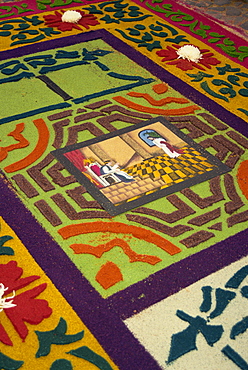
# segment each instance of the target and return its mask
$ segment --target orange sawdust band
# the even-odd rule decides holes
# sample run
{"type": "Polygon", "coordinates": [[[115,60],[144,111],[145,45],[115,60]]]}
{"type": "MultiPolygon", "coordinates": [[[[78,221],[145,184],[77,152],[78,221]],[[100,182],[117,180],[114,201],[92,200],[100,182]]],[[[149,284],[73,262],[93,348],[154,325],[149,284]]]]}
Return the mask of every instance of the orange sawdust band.
{"type": "Polygon", "coordinates": [[[109,232],[116,233],[131,234],[135,237],[142,240],[152,243],[156,245],[171,255],[181,252],[181,249],[169,241],[162,237],[156,234],[149,230],[144,229],[136,226],[128,225],[118,222],[108,222],[96,221],[98,222],[85,223],[69,225],[62,228],[58,230],[58,233],[65,239],[82,234],[85,234],[97,232],[109,232]]]}
{"type": "Polygon", "coordinates": [[[239,167],[238,170],[237,178],[239,186],[242,192],[247,199],[248,199],[248,160],[246,160],[242,162],[239,167]]]}
{"type": "Polygon", "coordinates": [[[157,106],[162,106],[171,103],[176,103],[183,104],[190,103],[189,100],[188,100],[184,98],[168,97],[158,100],[154,99],[153,97],[146,93],[130,92],[126,95],[128,95],[132,97],[143,98],[147,101],[152,105],[157,106]]]}
{"type": "Polygon", "coordinates": [[[8,173],[10,173],[15,172],[24,168],[25,168],[33,163],[42,156],[42,155],[45,151],[47,147],[49,139],[49,131],[44,120],[42,119],[37,119],[33,121],[38,131],[39,139],[38,137],[38,142],[36,146],[32,152],[27,156],[19,161],[16,162],[4,168],[4,170],[8,173]]]}
{"type": "Polygon", "coordinates": [[[115,96],[117,97],[113,97],[114,100],[121,104],[138,111],[155,114],[164,115],[181,115],[190,114],[195,112],[195,110],[199,110],[201,109],[199,106],[195,105],[190,106],[182,108],[174,109],[168,109],[152,108],[143,106],[135,103],[125,98],[120,96],[115,96]]]}
{"type": "Polygon", "coordinates": [[[100,258],[104,253],[109,251],[116,246],[121,247],[124,252],[129,258],[131,263],[134,262],[142,262],[154,265],[161,261],[160,257],[143,254],[139,254],[132,250],[126,241],[123,240],[118,238],[116,238],[106,243],[96,246],[95,247],[87,244],[73,244],[70,246],[76,254],[91,254],[98,258],[100,258]]]}
{"type": "Polygon", "coordinates": [[[8,145],[10,146],[4,147],[0,147],[0,161],[1,161],[7,158],[8,154],[9,151],[13,151],[13,150],[22,148],[26,147],[30,144],[28,140],[27,141],[21,133],[24,129],[25,125],[24,123],[20,123],[18,124],[17,124],[14,130],[7,135],[7,136],[11,136],[17,141],[19,141],[19,143],[8,145]]]}

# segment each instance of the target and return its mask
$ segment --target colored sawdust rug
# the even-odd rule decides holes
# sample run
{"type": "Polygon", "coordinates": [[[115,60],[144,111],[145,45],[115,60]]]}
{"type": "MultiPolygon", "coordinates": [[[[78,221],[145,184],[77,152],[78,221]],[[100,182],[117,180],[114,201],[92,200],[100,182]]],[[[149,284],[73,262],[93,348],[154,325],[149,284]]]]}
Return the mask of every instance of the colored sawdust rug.
{"type": "Polygon", "coordinates": [[[50,370],[95,369],[107,370],[206,369],[247,369],[248,318],[247,314],[248,282],[248,128],[248,45],[244,40],[201,15],[171,1],[162,0],[134,1],[30,0],[0,5],[0,163],[0,369],[50,370]],[[186,45],[194,46],[189,55],[184,54],[186,45]]]}

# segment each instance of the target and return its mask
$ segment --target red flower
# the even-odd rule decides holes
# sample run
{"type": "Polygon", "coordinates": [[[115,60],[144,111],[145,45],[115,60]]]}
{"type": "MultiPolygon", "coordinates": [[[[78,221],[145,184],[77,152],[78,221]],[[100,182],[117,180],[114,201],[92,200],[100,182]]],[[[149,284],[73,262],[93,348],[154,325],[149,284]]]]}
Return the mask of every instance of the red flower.
{"type": "Polygon", "coordinates": [[[86,13],[80,10],[76,11],[81,14],[82,18],[76,23],[64,22],[62,20],[62,16],[65,11],[62,10],[62,14],[58,11],[57,11],[52,15],[45,15],[44,17],[45,21],[45,25],[51,27],[56,27],[61,31],[70,31],[73,29],[83,30],[82,29],[81,27],[88,29],[92,26],[99,24],[98,20],[97,20],[96,16],[89,14],[84,14],[86,13]]]}
{"type": "Polygon", "coordinates": [[[180,48],[181,47],[177,45],[173,45],[173,47],[169,46],[165,49],[160,50],[156,52],[159,57],[163,57],[162,62],[167,62],[166,64],[172,65],[176,65],[177,68],[179,68],[184,71],[191,70],[195,68],[199,69],[204,71],[206,69],[204,67],[211,69],[211,65],[212,66],[222,63],[220,61],[213,57],[211,57],[215,54],[211,53],[210,53],[208,49],[200,49],[202,56],[198,63],[191,61],[190,61],[186,59],[178,58],[177,50],[175,50],[180,48]]]}
{"type": "MultiPolygon", "coordinates": [[[[48,318],[52,314],[52,310],[49,306],[46,300],[40,299],[34,299],[47,288],[47,284],[45,283],[23,292],[13,297],[12,301],[15,307],[3,309],[6,315],[10,320],[19,336],[24,340],[28,334],[28,329],[24,323],[27,322],[32,325],[36,325],[42,322],[44,318],[48,318]]],[[[28,285],[32,282],[40,278],[39,276],[31,276],[24,278],[20,278],[23,272],[22,268],[18,267],[16,261],[11,261],[4,265],[0,265],[0,283],[2,283],[7,290],[5,296],[7,296],[28,285]]],[[[0,323],[0,341],[8,345],[14,345],[3,327],[0,323]]],[[[2,318],[0,313],[0,317],[2,318]]]]}

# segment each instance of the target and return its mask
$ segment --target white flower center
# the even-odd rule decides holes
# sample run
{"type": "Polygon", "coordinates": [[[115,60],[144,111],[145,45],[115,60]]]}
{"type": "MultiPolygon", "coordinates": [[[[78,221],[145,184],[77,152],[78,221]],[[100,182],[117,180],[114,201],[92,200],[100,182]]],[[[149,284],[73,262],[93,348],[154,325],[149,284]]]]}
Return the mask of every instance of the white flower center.
{"type": "Polygon", "coordinates": [[[181,58],[186,59],[193,62],[198,63],[199,61],[202,57],[200,50],[196,47],[192,45],[184,45],[184,46],[180,48],[177,50],[178,58],[181,58]]]}
{"type": "Polygon", "coordinates": [[[1,282],[0,284],[0,312],[4,310],[3,309],[14,307],[17,305],[15,304],[13,304],[13,299],[11,299],[15,297],[15,292],[14,290],[12,296],[4,298],[3,299],[4,292],[8,290],[8,286],[6,289],[5,287],[1,282]]]}
{"type": "Polygon", "coordinates": [[[63,14],[61,19],[62,19],[63,22],[74,23],[78,23],[78,22],[82,17],[82,15],[78,12],[73,10],[69,10],[67,11],[63,14]]]}

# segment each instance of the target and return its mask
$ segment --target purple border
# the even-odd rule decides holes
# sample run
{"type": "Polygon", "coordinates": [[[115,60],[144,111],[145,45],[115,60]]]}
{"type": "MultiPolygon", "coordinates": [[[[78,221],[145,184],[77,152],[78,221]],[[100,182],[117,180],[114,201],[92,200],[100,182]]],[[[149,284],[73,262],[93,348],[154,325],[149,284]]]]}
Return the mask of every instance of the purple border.
{"type": "MultiPolygon", "coordinates": [[[[158,365],[132,335],[123,323],[120,317],[125,318],[133,314],[135,309],[138,312],[158,301],[172,294],[207,275],[248,254],[248,229],[226,240],[183,260],[112,296],[104,300],[88,282],[59,246],[34,218],[20,200],[8,186],[8,182],[1,176],[0,181],[0,214],[15,232],[41,267],[99,341],[108,354],[121,369],[138,369],[155,370],[160,369],[158,365]],[[141,293],[146,295],[145,301],[138,299],[141,293]],[[136,298],[133,303],[130,298],[136,298]],[[193,267],[197,264],[197,270],[193,267]]],[[[56,47],[60,47],[98,38],[102,39],[121,52],[182,93],[187,92],[187,96],[238,131],[248,137],[248,126],[242,119],[229,112],[156,64],[105,30],[101,30],[44,42],[0,53],[0,58],[11,58],[41,51],[56,47]]]]}
{"type": "Polygon", "coordinates": [[[128,370],[133,369],[160,370],[160,368],[154,360],[136,340],[124,324],[122,320],[135,314],[187,286],[243,257],[248,255],[248,230],[244,231],[192,256],[175,264],[120,292],[105,300],[95,290],[83,276],[61,248],[41,226],[18,198],[0,172],[0,214],[14,231],[36,261],[89,329],[93,333],[100,343],[116,364],[122,369],[128,370]],[[145,296],[145,300],[138,298],[141,294],[145,296]],[[197,269],[193,268],[197,264],[197,269]]]}
{"type": "Polygon", "coordinates": [[[199,280],[248,255],[248,229],[239,233],[210,247],[180,261],[154,274],[142,281],[126,289],[111,296],[106,299],[109,305],[123,320],[135,314],[175,293],[199,280]],[[140,295],[144,296],[143,300],[140,295]]]}
{"type": "Polygon", "coordinates": [[[174,89],[205,109],[243,135],[248,136],[248,126],[246,122],[232,113],[228,111],[217,103],[196,90],[183,81],[155,63],[150,59],[137,51],[107,31],[103,29],[102,30],[98,30],[66,37],[25,46],[7,51],[0,52],[0,59],[2,60],[12,58],[17,58],[28,54],[32,54],[50,49],[67,46],[82,42],[85,42],[101,38],[112,47],[125,55],[130,59],[147,70],[158,78],[167,83],[174,89]]]}
{"type": "Polygon", "coordinates": [[[9,186],[6,180],[2,177],[0,171],[0,215],[9,225],[14,231],[33,257],[78,315],[93,334],[116,364],[121,369],[129,370],[134,369],[161,370],[160,368],[152,357],[145,350],[133,336],[119,317],[111,310],[106,301],[102,298],[82,275],[61,248],[42,227],[25,207],[9,186]]]}

